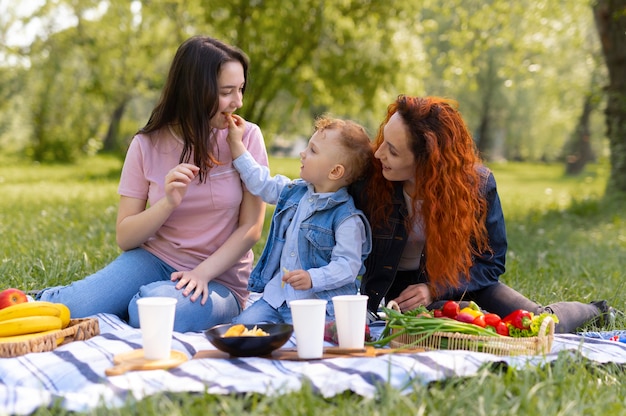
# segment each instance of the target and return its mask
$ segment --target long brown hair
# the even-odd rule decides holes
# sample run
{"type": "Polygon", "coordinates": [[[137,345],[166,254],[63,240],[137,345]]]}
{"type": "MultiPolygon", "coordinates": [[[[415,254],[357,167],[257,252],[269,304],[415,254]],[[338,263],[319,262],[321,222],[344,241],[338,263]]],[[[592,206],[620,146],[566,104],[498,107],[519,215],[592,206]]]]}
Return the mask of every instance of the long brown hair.
{"type": "MultiPolygon", "coordinates": [[[[418,215],[423,220],[426,236],[426,270],[433,290],[438,291],[446,287],[459,287],[461,276],[469,278],[469,270],[473,263],[473,256],[489,250],[485,221],[486,215],[486,201],[481,191],[481,174],[478,168],[481,161],[470,133],[454,101],[436,97],[412,97],[401,95],[388,107],[387,114],[378,131],[373,148],[378,149],[384,141],[383,129],[392,115],[398,112],[407,127],[410,142],[409,146],[417,164],[414,176],[416,188],[412,196],[413,204],[420,211],[409,213],[408,222],[413,223],[418,215]]],[[[374,168],[371,172],[368,188],[369,213],[372,224],[385,223],[390,214],[393,192],[392,184],[383,177],[381,162],[376,159],[374,168]]]]}
{"type": "Polygon", "coordinates": [[[218,112],[219,98],[218,76],[223,65],[228,62],[239,62],[243,66],[244,78],[247,83],[248,69],[248,58],[243,52],[218,40],[204,36],[196,36],[188,39],[180,45],[173,59],[166,82],[159,100],[152,112],[148,122],[139,132],[144,133],[151,133],[170,124],[177,124],[182,131],[184,145],[179,162],[189,162],[193,153],[193,163],[200,168],[199,179],[203,182],[209,169],[218,163],[218,158],[215,154],[214,130],[210,127],[210,119],[218,112]]]}

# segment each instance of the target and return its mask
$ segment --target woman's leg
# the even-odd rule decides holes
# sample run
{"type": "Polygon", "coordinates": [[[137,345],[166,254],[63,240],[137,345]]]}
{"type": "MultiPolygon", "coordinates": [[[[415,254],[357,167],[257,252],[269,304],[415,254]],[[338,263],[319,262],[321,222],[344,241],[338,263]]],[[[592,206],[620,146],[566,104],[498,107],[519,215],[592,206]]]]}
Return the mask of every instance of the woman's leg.
{"type": "Polygon", "coordinates": [[[127,304],[130,326],[139,327],[138,310],[136,300],[142,297],[149,297],[160,296],[176,298],[177,302],[175,315],[174,330],[178,332],[200,332],[218,324],[229,323],[241,310],[238,301],[231,291],[221,284],[214,282],[209,282],[209,296],[206,303],[202,306],[199,299],[193,302],[182,294],[183,290],[176,290],[176,282],[171,282],[168,274],[168,280],[151,283],[141,287],[134,297],[127,304]]]}
{"type": "Polygon", "coordinates": [[[523,309],[538,314],[545,312],[554,313],[558,318],[559,322],[554,329],[558,333],[571,333],[589,321],[598,317],[603,311],[594,303],[587,304],[573,301],[553,303],[544,307],[528,299],[518,292],[504,284],[500,282],[496,284],[476,292],[472,292],[468,297],[469,300],[474,300],[481,308],[497,314],[503,317],[518,309],[523,309]]]}
{"type": "Polygon", "coordinates": [[[139,248],[124,252],[112,262],[97,272],[81,280],[76,281],[67,286],[61,286],[44,289],[37,297],[38,300],[63,303],[70,309],[72,318],[80,318],[102,313],[109,313],[114,314],[125,320],[128,319],[128,304],[138,291],[140,287],[149,283],[165,279],[169,280],[171,273],[175,270],[155,256],[144,249],[139,248]]]}

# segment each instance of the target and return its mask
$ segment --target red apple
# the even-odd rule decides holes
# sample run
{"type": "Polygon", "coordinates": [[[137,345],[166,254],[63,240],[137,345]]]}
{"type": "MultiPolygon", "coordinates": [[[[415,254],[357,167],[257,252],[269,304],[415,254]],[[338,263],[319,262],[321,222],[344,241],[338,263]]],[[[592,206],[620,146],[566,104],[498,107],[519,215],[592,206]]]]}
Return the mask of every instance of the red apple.
{"type": "Polygon", "coordinates": [[[17,304],[21,303],[28,302],[28,298],[24,292],[18,289],[13,288],[9,288],[0,292],[0,309],[17,304]]]}

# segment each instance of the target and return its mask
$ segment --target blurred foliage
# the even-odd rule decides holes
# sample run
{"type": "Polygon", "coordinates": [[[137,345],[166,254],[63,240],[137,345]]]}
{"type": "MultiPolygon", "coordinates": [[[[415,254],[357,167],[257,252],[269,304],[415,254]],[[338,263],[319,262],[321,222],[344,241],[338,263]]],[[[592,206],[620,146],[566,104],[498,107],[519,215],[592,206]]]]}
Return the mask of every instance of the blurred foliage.
{"type": "MultiPolygon", "coordinates": [[[[514,2],[502,0],[390,0],[383,2],[371,0],[303,0],[286,5],[282,0],[53,0],[23,3],[0,0],[0,152],[39,161],[69,162],[101,150],[123,153],[131,136],[145,123],[162,87],[172,57],[179,44],[190,35],[207,34],[242,48],[251,58],[250,80],[241,115],[262,127],[269,147],[275,140],[310,136],[313,118],[322,113],[351,118],[365,125],[373,136],[388,104],[399,94],[447,96],[456,99],[485,157],[491,160],[506,159],[542,161],[564,160],[563,149],[576,124],[585,96],[607,78],[597,58],[600,51],[589,0],[514,2]],[[16,39],[11,33],[28,33],[28,27],[35,31],[34,39],[16,39]]],[[[592,143],[596,154],[604,156],[606,148],[600,113],[592,116],[592,143]]]]}

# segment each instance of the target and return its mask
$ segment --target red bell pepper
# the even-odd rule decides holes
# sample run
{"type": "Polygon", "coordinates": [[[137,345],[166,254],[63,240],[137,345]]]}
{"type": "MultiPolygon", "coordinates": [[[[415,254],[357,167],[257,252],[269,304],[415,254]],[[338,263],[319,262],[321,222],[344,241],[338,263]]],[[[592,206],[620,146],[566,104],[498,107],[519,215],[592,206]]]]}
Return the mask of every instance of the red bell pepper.
{"type": "Polygon", "coordinates": [[[502,319],[503,322],[514,327],[515,328],[523,330],[525,329],[529,329],[533,318],[533,314],[525,310],[519,309],[514,311],[502,319]]]}

